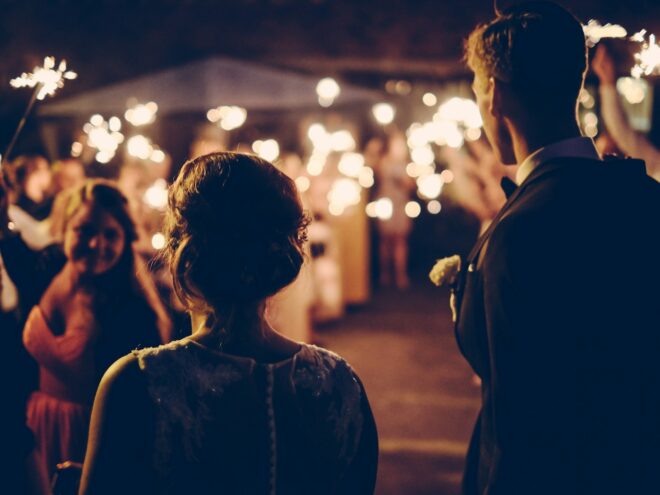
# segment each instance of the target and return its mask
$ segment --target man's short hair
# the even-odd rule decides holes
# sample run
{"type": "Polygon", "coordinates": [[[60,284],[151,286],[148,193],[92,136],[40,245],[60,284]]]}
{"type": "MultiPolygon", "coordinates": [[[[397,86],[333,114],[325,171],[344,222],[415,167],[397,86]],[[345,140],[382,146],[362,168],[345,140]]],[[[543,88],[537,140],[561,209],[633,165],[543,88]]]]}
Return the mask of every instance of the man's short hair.
{"type": "Polygon", "coordinates": [[[523,101],[534,106],[574,105],[582,86],[587,65],[587,53],[584,34],[581,23],[570,13],[558,5],[550,2],[529,2],[508,9],[498,14],[494,20],[476,27],[466,42],[466,60],[471,70],[510,84],[523,101]]]}

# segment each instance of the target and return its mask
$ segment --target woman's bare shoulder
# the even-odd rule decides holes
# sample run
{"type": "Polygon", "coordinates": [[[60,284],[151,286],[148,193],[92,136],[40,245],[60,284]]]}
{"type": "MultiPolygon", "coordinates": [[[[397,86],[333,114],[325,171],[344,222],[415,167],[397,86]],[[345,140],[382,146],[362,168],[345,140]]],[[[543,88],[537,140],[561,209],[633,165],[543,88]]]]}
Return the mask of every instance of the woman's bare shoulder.
{"type": "Polygon", "coordinates": [[[143,395],[146,388],[146,382],[140,369],[138,356],[132,353],[121,358],[111,365],[102,377],[96,396],[95,403],[116,401],[121,402],[127,398],[143,395]]]}

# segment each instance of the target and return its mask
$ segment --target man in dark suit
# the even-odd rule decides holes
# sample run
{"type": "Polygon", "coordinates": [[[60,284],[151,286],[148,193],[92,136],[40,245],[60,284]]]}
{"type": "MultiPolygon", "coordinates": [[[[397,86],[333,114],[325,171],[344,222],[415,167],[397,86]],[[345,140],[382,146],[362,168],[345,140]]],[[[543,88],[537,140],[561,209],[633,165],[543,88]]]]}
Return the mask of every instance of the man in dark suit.
{"type": "Polygon", "coordinates": [[[475,28],[467,43],[467,61],[474,74],[473,88],[482,114],[485,132],[502,163],[520,164],[516,184],[506,204],[474,248],[459,278],[457,336],[460,348],[482,381],[482,407],[469,449],[463,487],[465,494],[511,495],[566,494],[635,494],[660,493],[660,202],[660,184],[647,177],[641,160],[600,159],[590,138],[581,137],[576,117],[577,101],[587,67],[585,41],[580,22],[559,6],[548,3],[529,3],[498,14],[495,20],[475,28]]]}

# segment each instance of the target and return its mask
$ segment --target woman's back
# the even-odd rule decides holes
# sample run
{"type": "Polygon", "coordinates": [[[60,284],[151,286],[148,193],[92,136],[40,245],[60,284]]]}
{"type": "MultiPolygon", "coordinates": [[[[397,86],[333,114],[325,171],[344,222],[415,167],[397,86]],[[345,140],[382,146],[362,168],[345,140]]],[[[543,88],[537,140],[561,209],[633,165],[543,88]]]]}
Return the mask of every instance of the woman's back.
{"type": "MultiPolygon", "coordinates": [[[[337,355],[313,346],[303,345],[294,356],[276,363],[260,363],[252,359],[220,353],[192,340],[185,339],[164,346],[136,351],[118,374],[140,375],[138,386],[133,378],[128,395],[116,398],[131,408],[130,395],[142,395],[139,401],[146,406],[133,411],[132,421],[148,426],[133,440],[142,452],[141,459],[124,480],[118,480],[116,474],[107,473],[127,491],[170,494],[194,493],[200,495],[225,493],[258,494],[284,493],[289,494],[373,493],[377,461],[377,442],[374,422],[363,387],[349,365],[337,355]]],[[[99,493],[96,486],[89,486],[87,493],[99,493]]],[[[98,487],[109,482],[97,477],[98,487]]],[[[105,441],[122,442],[118,437],[105,441]]]]}
{"type": "Polygon", "coordinates": [[[190,314],[193,336],[170,345],[135,352],[114,364],[101,382],[95,401],[81,493],[97,495],[122,493],[217,494],[373,494],[377,461],[377,434],[363,386],[345,361],[330,352],[288,340],[271,327],[264,314],[268,299],[296,280],[303,262],[308,217],[304,211],[294,182],[271,164],[255,156],[225,152],[201,156],[185,163],[171,188],[165,226],[166,244],[164,250],[176,291],[190,314]]]}

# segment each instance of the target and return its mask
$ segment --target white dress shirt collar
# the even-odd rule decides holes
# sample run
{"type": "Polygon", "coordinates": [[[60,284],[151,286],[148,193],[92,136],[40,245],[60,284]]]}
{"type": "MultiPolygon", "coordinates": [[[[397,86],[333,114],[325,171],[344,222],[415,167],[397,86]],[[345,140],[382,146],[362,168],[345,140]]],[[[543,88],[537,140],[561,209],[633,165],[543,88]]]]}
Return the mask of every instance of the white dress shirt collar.
{"type": "Polygon", "coordinates": [[[568,157],[592,159],[597,160],[601,159],[591,138],[587,137],[577,137],[563,140],[541,148],[529,155],[519,166],[516,175],[516,182],[519,186],[529,176],[531,172],[543,163],[556,158],[568,157]]]}

